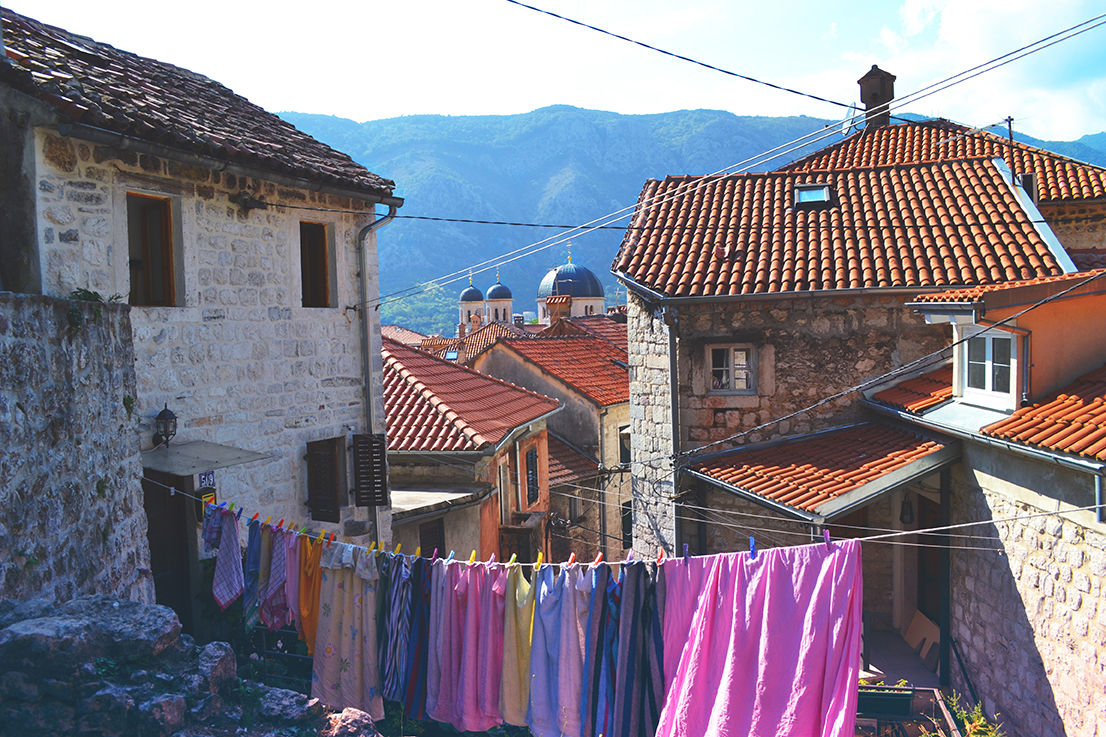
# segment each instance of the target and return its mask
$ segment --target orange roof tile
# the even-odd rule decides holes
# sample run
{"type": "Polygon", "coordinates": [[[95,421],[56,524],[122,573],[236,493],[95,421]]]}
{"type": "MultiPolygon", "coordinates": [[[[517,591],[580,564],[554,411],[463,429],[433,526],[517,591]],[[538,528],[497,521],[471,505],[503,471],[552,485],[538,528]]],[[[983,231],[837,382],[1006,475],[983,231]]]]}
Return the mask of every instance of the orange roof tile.
{"type": "Polygon", "coordinates": [[[525,425],[558,408],[558,401],[430,355],[387,338],[383,340],[384,376],[384,394],[389,449],[397,451],[474,451],[499,442],[513,429],[525,425]]]}
{"type": "Polygon", "coordinates": [[[596,477],[599,471],[599,463],[571,446],[550,432],[548,438],[549,486],[571,483],[596,477]]]}
{"type": "Polygon", "coordinates": [[[510,323],[490,322],[462,338],[446,338],[434,336],[424,338],[418,346],[423,350],[444,358],[446,352],[450,350],[463,350],[467,361],[484,350],[501,337],[527,337],[532,334],[523,328],[510,323]]]}
{"type": "Polygon", "coordinates": [[[1106,249],[1088,248],[1090,249],[1066,249],[1073,262],[1080,271],[1088,271],[1106,267],[1106,249]]]}
{"type": "Polygon", "coordinates": [[[538,336],[577,335],[591,335],[602,338],[624,351],[628,351],[627,326],[625,322],[619,322],[605,315],[596,315],[558,320],[539,332],[538,336]]]}
{"type": "Polygon", "coordinates": [[[627,353],[601,338],[589,336],[555,336],[545,337],[535,336],[528,339],[505,339],[504,345],[520,354],[527,360],[574,388],[601,406],[629,402],[629,377],[627,353]]]}
{"type": "Polygon", "coordinates": [[[763,448],[753,447],[738,450],[721,457],[693,466],[693,470],[729,485],[802,511],[811,512],[829,500],[867,484],[945,447],[943,443],[897,426],[883,423],[867,423],[763,448]]]}
{"type": "Polygon", "coordinates": [[[942,403],[952,398],[953,367],[951,362],[934,371],[901,382],[893,387],[874,394],[872,400],[914,413],[918,413],[942,403]]]}
{"type": "Polygon", "coordinates": [[[1106,366],[1085,375],[1044,401],[1019,409],[1010,417],[981,429],[983,434],[1049,450],[1071,453],[1099,460],[1106,460],[1106,366]]]}
{"type": "Polygon", "coordinates": [[[1061,267],[1017,201],[999,170],[988,158],[884,168],[810,172],[779,172],[713,177],[677,177],[647,182],[613,267],[645,287],[670,297],[746,295],[863,288],[924,287],[1002,282],[1061,274],[1061,267]],[[827,183],[833,194],[832,206],[809,210],[793,207],[795,185],[827,183]]]}
{"type": "Polygon", "coordinates": [[[916,302],[935,303],[973,303],[982,299],[985,294],[1035,285],[1044,284],[1056,285],[1058,291],[1105,272],[1106,270],[1100,269],[1092,272],[1080,272],[1015,281],[998,284],[981,285],[967,288],[946,290],[941,292],[920,295],[916,298],[916,302]]]}
{"type": "Polygon", "coordinates": [[[418,346],[427,336],[398,325],[381,324],[381,336],[412,346],[418,346]]]}
{"type": "MultiPolygon", "coordinates": [[[[865,129],[836,144],[783,167],[781,171],[810,171],[954,161],[983,157],[1002,158],[1009,167],[1010,147],[1008,139],[942,119],[934,119],[865,129]]],[[[1106,198],[1106,169],[1085,163],[1015,141],[1013,146],[1015,173],[1036,173],[1040,201],[1067,201],[1106,198]]]]}

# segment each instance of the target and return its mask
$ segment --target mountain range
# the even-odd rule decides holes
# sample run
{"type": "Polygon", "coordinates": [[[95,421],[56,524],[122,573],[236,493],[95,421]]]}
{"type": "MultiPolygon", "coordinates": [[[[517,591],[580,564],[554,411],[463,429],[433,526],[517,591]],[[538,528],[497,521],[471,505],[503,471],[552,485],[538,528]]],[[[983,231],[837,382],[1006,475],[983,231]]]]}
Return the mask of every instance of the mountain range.
{"type": "MultiPolygon", "coordinates": [[[[616,299],[615,281],[609,270],[627,220],[622,218],[606,229],[571,236],[572,240],[511,261],[501,256],[561,234],[566,227],[582,224],[623,209],[628,217],[645,180],[675,174],[708,174],[743,164],[742,170],[767,171],[842,139],[841,122],[808,117],[753,117],[712,110],[689,110],[647,115],[628,115],[555,105],[519,115],[453,117],[424,115],[363,122],[309,113],[285,112],[279,115],[308,134],[347,154],[370,170],[397,182],[396,195],[406,198],[397,221],[382,229],[378,238],[383,321],[426,333],[454,334],[457,295],[469,282],[468,269],[485,261],[500,262],[499,279],[513,291],[516,312],[536,309],[535,294],[542,275],[571,256],[574,262],[589,267],[604,283],[610,303],[616,299]],[[453,279],[437,289],[408,291],[411,287],[448,275],[453,279]],[[423,218],[490,221],[533,225],[497,225],[429,220],[423,218]],[[788,143],[805,135],[810,142],[797,148],[788,143]],[[780,148],[773,159],[762,154],[780,148]]],[[[1043,141],[1015,133],[1015,139],[1100,166],[1106,166],[1105,131],[1068,142],[1043,141]]],[[[485,292],[496,280],[496,266],[472,275],[474,285],[485,292]]]]}

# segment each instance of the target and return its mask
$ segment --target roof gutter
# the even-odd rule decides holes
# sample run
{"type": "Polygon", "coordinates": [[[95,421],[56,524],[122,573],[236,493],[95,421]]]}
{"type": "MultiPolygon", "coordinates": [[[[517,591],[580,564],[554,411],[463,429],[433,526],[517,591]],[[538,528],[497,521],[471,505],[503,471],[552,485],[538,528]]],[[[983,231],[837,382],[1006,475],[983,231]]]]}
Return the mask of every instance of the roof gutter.
{"type": "Polygon", "coordinates": [[[690,469],[684,469],[684,472],[700,480],[734,494],[758,505],[781,513],[796,520],[819,526],[824,524],[825,520],[822,516],[805,512],[745,490],[739,487],[723,483],[706,474],[690,469]]]}
{"type": "Polygon", "coordinates": [[[515,441],[513,440],[528,431],[533,424],[544,420],[563,409],[564,405],[560,401],[557,407],[529,421],[524,425],[517,426],[492,448],[492,455],[496,454],[504,447],[515,441]]]}
{"type": "Polygon", "coordinates": [[[241,165],[202,155],[189,153],[161,144],[152,143],[133,137],[99,128],[78,123],[61,122],[57,126],[58,133],[64,137],[71,136],[97,144],[166,158],[191,166],[198,166],[220,172],[260,179],[295,188],[352,198],[370,203],[379,203],[394,207],[403,206],[404,199],[351,188],[330,185],[268,171],[260,168],[241,165]]]}

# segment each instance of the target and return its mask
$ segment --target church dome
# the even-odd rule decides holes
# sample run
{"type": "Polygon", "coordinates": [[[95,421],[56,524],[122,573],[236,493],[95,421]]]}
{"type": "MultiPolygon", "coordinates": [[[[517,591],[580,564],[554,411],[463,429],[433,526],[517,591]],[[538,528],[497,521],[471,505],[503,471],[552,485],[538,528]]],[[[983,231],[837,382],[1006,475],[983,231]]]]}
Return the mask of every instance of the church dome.
{"type": "Polygon", "coordinates": [[[470,284],[469,286],[462,291],[459,297],[459,302],[483,302],[484,298],[480,290],[470,284]]]}
{"type": "Polygon", "coordinates": [[[538,288],[537,299],[541,300],[553,295],[568,295],[575,299],[584,298],[604,298],[604,292],[601,282],[593,272],[585,267],[570,262],[549,271],[542,280],[538,288]]]}
{"type": "Polygon", "coordinates": [[[490,286],[487,296],[487,300],[508,300],[513,299],[510,289],[498,282],[491,287],[490,286]]]}

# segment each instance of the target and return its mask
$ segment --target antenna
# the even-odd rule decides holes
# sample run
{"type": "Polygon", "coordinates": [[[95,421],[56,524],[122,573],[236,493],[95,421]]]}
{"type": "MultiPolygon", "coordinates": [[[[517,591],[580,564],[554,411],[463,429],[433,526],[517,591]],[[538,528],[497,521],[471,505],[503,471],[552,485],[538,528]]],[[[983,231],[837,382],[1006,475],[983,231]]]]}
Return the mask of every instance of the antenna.
{"type": "Polygon", "coordinates": [[[851,103],[841,124],[840,133],[845,138],[857,129],[856,119],[859,113],[859,108],[854,104],[851,103]]]}

